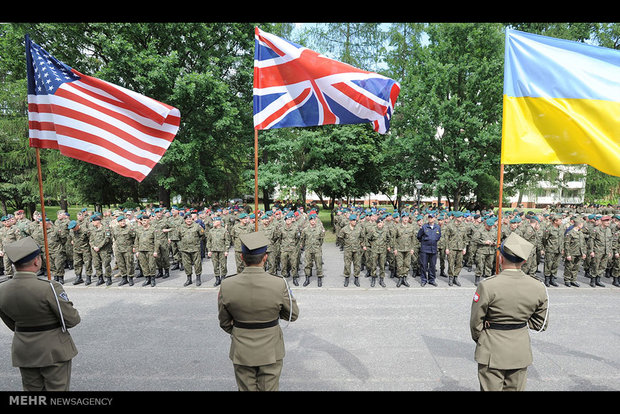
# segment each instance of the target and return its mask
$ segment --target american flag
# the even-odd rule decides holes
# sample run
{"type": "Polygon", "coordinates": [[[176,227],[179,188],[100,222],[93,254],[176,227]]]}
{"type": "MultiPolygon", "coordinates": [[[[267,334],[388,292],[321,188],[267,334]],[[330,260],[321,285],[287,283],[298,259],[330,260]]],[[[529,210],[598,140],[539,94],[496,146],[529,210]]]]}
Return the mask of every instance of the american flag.
{"type": "Polygon", "coordinates": [[[178,109],[108,82],[82,74],[52,56],[26,36],[26,51],[28,90],[29,141],[31,147],[58,149],[63,155],[107,168],[121,175],[142,181],[162,157],[177,133],[180,123],[180,114],[178,109]]]}
{"type": "Polygon", "coordinates": [[[255,32],[254,85],[254,126],[257,130],[287,127],[302,127],[335,124],[347,124],[372,123],[374,130],[382,134],[388,132],[391,115],[400,90],[399,84],[395,81],[379,74],[362,70],[326,57],[304,47],[263,31],[256,26],[255,32]]]}

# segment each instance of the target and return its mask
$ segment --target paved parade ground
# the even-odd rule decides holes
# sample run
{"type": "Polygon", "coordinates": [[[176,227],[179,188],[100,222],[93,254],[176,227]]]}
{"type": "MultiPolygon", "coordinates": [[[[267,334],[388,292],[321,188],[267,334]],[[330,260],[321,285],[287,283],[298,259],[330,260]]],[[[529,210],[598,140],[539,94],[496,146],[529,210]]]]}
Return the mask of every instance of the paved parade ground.
{"type": "MultiPolygon", "coordinates": [[[[473,274],[463,268],[460,287],[449,287],[446,278],[438,277],[438,286],[419,286],[419,279],[409,278],[411,287],[396,287],[395,279],[386,278],[386,288],[370,286],[370,278],[360,277],[361,287],[343,287],[342,254],[332,242],[324,245],[324,284],[319,289],[314,276],[309,287],[291,286],[300,308],[299,320],[290,324],[281,320],[287,350],[280,385],[280,391],[478,391],[474,346],[469,329],[470,306],[475,289],[473,274]]],[[[168,279],[157,279],[157,287],[142,287],[142,277],[132,286],[118,287],[118,277],[111,286],[72,286],[74,275],[70,269],[66,273],[64,287],[81,316],[82,322],[70,331],[80,352],[73,360],[71,391],[236,391],[236,386],[228,354],[230,338],[219,326],[217,315],[217,288],[213,287],[213,269],[209,259],[203,261],[203,285],[184,287],[185,273],[176,269],[168,279]]],[[[581,288],[549,287],[550,321],[547,332],[531,332],[534,362],[528,371],[527,391],[620,391],[620,289],[612,286],[610,279],[602,278],[607,287],[591,288],[580,271],[581,288]]],[[[0,391],[22,391],[19,370],[11,365],[10,352],[12,332],[2,323],[0,329],[0,391]]],[[[229,273],[235,271],[234,260],[229,257],[229,273]]]]}

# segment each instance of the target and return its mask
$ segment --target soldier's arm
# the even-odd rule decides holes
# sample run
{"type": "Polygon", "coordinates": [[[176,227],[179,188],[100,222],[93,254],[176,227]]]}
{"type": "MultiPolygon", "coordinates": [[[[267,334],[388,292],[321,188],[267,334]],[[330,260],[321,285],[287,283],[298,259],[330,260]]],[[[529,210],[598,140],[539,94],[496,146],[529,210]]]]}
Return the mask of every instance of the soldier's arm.
{"type": "Polygon", "coordinates": [[[477,342],[484,328],[484,324],[489,303],[488,302],[488,296],[483,282],[478,285],[473,298],[470,317],[470,330],[472,339],[477,342]]]}
{"type": "Polygon", "coordinates": [[[219,324],[221,328],[226,332],[230,334],[232,333],[233,325],[233,320],[232,316],[229,312],[224,303],[222,293],[222,289],[221,287],[218,293],[218,314],[219,324]]]}
{"type": "Polygon", "coordinates": [[[548,313],[548,298],[545,290],[540,288],[539,302],[535,311],[531,316],[528,322],[528,327],[533,330],[540,331],[544,331],[548,326],[547,311],[548,313]]]}
{"type": "Polygon", "coordinates": [[[59,320],[63,319],[66,327],[71,328],[80,323],[81,319],[78,310],[74,308],[73,304],[69,299],[61,284],[52,280],[50,283],[53,287],[53,292],[50,288],[48,299],[48,304],[50,308],[56,315],[59,320]]]}
{"type": "Polygon", "coordinates": [[[15,321],[7,315],[4,312],[0,311],[0,318],[11,331],[15,331],[15,321]]]}

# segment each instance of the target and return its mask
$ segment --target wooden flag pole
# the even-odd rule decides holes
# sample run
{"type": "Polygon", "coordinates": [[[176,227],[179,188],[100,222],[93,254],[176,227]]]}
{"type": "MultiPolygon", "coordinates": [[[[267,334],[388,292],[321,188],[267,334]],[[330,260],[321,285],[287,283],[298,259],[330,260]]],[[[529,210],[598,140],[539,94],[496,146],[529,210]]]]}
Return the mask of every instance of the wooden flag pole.
{"type": "MultiPolygon", "coordinates": [[[[498,249],[501,244],[501,237],[502,215],[502,210],[503,188],[504,164],[500,164],[500,173],[499,196],[499,202],[498,221],[497,240],[497,244],[498,249]]],[[[495,274],[499,274],[499,249],[496,252],[496,270],[495,274]]]]}
{"type": "Polygon", "coordinates": [[[42,220],[43,231],[44,239],[44,247],[45,251],[46,265],[47,279],[51,281],[50,262],[48,244],[47,233],[46,216],[44,204],[44,199],[42,183],[42,175],[39,149],[40,148],[36,147],[36,156],[38,175],[40,197],[42,220]]]}
{"type": "Polygon", "coordinates": [[[259,130],[255,129],[254,140],[254,164],[255,186],[254,190],[255,206],[254,210],[255,220],[255,231],[258,231],[258,131],[259,130]]]}

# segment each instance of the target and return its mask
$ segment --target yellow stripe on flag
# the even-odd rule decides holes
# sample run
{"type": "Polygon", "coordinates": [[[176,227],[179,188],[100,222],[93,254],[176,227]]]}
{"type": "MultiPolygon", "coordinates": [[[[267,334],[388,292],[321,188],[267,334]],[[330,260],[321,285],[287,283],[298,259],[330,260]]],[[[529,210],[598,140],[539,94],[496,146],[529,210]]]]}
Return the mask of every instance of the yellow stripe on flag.
{"type": "Polygon", "coordinates": [[[588,99],[577,99],[530,97],[513,97],[504,95],[503,104],[503,121],[501,163],[506,164],[588,164],[601,171],[611,175],[620,176],[620,111],[620,102],[588,99]]]}

